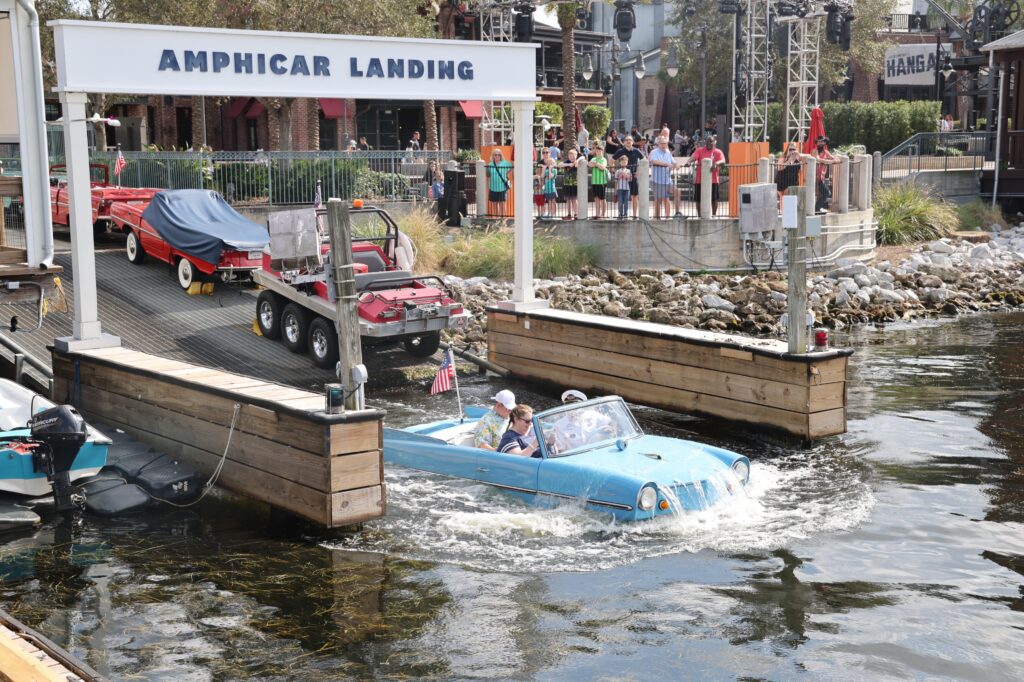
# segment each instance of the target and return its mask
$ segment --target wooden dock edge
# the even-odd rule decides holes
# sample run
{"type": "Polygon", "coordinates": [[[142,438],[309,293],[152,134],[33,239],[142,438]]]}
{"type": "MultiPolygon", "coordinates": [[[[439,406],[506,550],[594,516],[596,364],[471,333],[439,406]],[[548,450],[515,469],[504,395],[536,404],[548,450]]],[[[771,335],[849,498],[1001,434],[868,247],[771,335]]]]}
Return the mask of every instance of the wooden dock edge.
{"type": "Polygon", "coordinates": [[[54,373],[53,400],[76,405],[86,417],[122,430],[153,447],[211,474],[223,456],[237,403],[240,407],[227,456],[216,485],[297,515],[328,528],[353,525],[382,516],[386,509],[382,444],[384,411],[371,409],[334,414],[323,412],[323,396],[286,386],[120,348],[63,353],[51,348],[54,373]]]}
{"type": "Polygon", "coordinates": [[[840,349],[803,355],[789,354],[780,342],[742,337],[556,310],[516,311],[488,308],[488,359],[523,379],[591,391],[617,394],[630,401],[671,411],[703,414],[790,434],[808,440],[846,432],[846,371],[851,350],[840,349]]]}
{"type": "Polygon", "coordinates": [[[97,672],[45,637],[16,620],[4,611],[0,609],[0,682],[21,682],[30,680],[41,682],[99,682],[103,679],[97,672]]]}

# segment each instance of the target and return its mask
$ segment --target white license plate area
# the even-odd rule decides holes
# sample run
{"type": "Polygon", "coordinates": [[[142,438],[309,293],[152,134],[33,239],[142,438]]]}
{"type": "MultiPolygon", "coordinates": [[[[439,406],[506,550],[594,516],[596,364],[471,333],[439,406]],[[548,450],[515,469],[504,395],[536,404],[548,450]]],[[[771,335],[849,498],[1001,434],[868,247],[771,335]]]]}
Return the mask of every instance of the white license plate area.
{"type": "Polygon", "coordinates": [[[258,250],[252,250],[247,253],[248,259],[253,260],[258,260],[262,259],[263,252],[258,250]]]}

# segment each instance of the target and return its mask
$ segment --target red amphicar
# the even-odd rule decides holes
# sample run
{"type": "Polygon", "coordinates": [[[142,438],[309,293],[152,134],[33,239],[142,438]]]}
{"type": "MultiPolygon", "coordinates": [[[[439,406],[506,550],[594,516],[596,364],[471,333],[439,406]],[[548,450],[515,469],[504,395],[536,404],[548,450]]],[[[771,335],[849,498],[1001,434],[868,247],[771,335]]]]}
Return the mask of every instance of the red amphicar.
{"type": "Polygon", "coordinates": [[[188,290],[194,282],[216,278],[226,281],[247,277],[262,266],[263,251],[270,241],[266,228],[240,215],[217,192],[210,190],[165,190],[155,193],[150,201],[113,202],[110,210],[111,222],[126,233],[126,255],[132,263],[141,264],[147,255],[170,264],[176,268],[179,285],[188,290]]]}
{"type": "MultiPolygon", "coordinates": [[[[155,194],[162,190],[155,188],[135,188],[114,186],[109,183],[109,168],[104,164],[90,164],[90,179],[92,212],[91,217],[95,234],[103,234],[111,224],[110,211],[114,202],[135,203],[149,202],[155,194]]],[[[69,227],[69,201],[66,177],[62,177],[67,172],[64,163],[50,166],[50,199],[52,223],[56,226],[69,227]]]]}

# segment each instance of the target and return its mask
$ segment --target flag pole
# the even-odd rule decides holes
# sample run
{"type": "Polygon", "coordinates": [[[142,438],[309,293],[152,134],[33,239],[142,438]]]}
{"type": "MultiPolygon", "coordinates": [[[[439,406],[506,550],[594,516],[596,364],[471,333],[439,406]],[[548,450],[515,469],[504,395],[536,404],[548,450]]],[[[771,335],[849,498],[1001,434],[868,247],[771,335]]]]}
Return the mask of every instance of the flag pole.
{"type": "Polygon", "coordinates": [[[446,352],[448,355],[456,393],[460,420],[460,424],[464,422],[465,416],[463,412],[461,401],[461,397],[459,388],[457,372],[454,360],[454,354],[450,346],[446,352]]]}

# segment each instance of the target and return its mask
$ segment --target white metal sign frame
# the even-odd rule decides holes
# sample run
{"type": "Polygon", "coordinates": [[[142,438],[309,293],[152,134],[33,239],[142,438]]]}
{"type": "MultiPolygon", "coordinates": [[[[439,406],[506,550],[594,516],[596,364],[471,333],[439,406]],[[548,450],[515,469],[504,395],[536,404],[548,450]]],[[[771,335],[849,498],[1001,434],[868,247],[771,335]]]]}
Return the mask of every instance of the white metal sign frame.
{"type": "Polygon", "coordinates": [[[86,126],[86,93],[108,93],[274,97],[334,97],[395,100],[494,100],[511,103],[514,118],[515,186],[515,279],[512,304],[521,307],[533,302],[533,236],[531,164],[535,91],[535,44],[364,37],[57,20],[48,24],[54,28],[58,92],[62,101],[75,285],[73,337],[56,341],[64,349],[119,345],[119,339],[102,333],[98,317],[86,126]]]}

